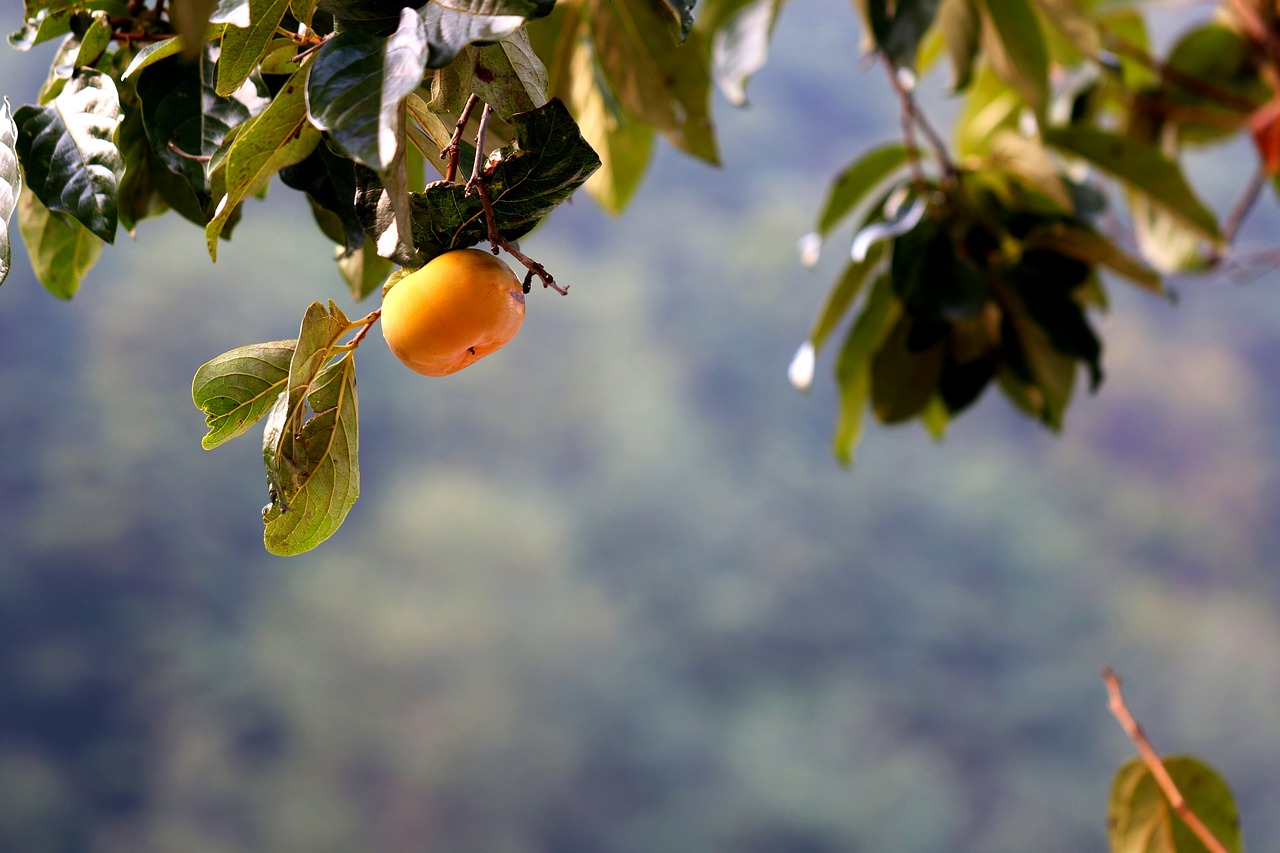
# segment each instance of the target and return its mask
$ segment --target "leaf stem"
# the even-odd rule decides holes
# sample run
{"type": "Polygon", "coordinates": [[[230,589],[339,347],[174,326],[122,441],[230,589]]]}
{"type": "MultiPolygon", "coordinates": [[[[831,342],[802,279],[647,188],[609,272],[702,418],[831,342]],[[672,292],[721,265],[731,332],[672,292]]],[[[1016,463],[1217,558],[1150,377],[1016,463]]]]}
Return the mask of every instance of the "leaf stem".
{"type": "Polygon", "coordinates": [[[1169,801],[1173,810],[1211,853],[1228,853],[1227,849],[1211,832],[1188,805],[1162,761],[1124,701],[1119,677],[1109,666],[1104,666],[1101,673],[1109,695],[1109,709],[1135,746],[1145,764],[1169,801]]]}
{"type": "Polygon", "coordinates": [[[445,174],[445,180],[451,183],[455,180],[459,163],[462,135],[466,125],[475,106],[479,101],[478,96],[472,94],[468,99],[461,112],[448,145],[440,153],[441,158],[449,158],[445,174]]]}

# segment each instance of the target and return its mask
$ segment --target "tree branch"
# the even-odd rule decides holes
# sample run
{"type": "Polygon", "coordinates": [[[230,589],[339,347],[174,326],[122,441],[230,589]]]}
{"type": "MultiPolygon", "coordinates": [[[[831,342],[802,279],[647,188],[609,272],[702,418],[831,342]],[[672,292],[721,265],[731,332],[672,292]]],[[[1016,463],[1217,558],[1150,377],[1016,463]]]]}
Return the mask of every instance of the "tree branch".
{"type": "Polygon", "coordinates": [[[1119,676],[1109,667],[1104,666],[1101,674],[1109,694],[1109,709],[1135,746],[1143,761],[1169,801],[1174,812],[1196,836],[1210,853],[1228,853],[1227,849],[1208,829],[1189,806],[1176,785],[1164,764],[1124,701],[1119,676]]]}
{"type": "Polygon", "coordinates": [[[486,103],[483,108],[479,122],[476,138],[476,149],[472,172],[464,191],[464,195],[469,195],[475,187],[482,179],[482,169],[485,158],[484,152],[485,142],[488,126],[492,113],[492,107],[486,103]]]}
{"type": "Polygon", "coordinates": [[[947,179],[954,180],[958,172],[945,141],[925,115],[919,109],[912,92],[913,84],[902,75],[912,73],[907,69],[899,69],[888,57],[883,56],[885,66],[892,87],[899,97],[902,128],[910,165],[917,183],[923,187],[927,182],[920,164],[919,149],[915,137],[915,128],[919,129],[932,149],[947,179]]]}
{"type": "Polygon", "coordinates": [[[1268,177],[1264,169],[1260,166],[1255,172],[1230,211],[1222,226],[1222,235],[1224,243],[1229,247],[1233,242],[1242,224],[1256,203],[1268,177]]]}
{"type": "Polygon", "coordinates": [[[523,286],[525,294],[530,291],[533,276],[538,276],[542,281],[544,287],[548,287],[563,295],[567,295],[568,286],[559,285],[543,265],[524,254],[514,244],[499,233],[495,214],[484,177],[482,176],[476,181],[475,186],[480,196],[485,216],[489,239],[493,254],[498,254],[499,246],[522,263],[528,271],[524,279],[523,286]]]}
{"type": "Polygon", "coordinates": [[[475,106],[479,101],[478,96],[472,94],[468,99],[462,110],[449,143],[440,153],[441,158],[448,158],[447,168],[444,176],[446,181],[451,183],[455,180],[459,164],[461,139],[466,125],[475,106]]]}

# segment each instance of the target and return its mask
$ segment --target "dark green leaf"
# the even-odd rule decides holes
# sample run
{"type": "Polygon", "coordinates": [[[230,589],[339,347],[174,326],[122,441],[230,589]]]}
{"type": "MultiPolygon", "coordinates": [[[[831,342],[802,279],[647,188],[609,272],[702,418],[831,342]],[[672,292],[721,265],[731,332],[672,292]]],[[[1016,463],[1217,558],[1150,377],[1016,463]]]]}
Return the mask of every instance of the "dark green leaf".
{"type": "Polygon", "coordinates": [[[321,144],[303,161],[280,170],[282,182],[294,189],[306,192],[310,200],[321,209],[329,212],[337,222],[337,233],[325,233],[344,248],[347,255],[365,245],[366,237],[355,207],[356,184],[354,168],[351,161],[332,152],[327,145],[321,144]]]}
{"type": "Polygon", "coordinates": [[[312,123],[321,130],[329,133],[332,140],[355,160],[378,171],[383,171],[391,165],[401,144],[402,102],[422,82],[427,47],[426,34],[419,17],[410,9],[405,9],[398,30],[388,38],[373,37],[356,32],[339,33],[325,43],[316,56],[306,85],[306,104],[312,123]]]}
{"type": "Polygon", "coordinates": [[[307,70],[303,68],[287,81],[267,108],[244,124],[231,142],[225,158],[225,193],[206,229],[206,241],[211,257],[216,258],[217,240],[230,216],[243,199],[258,192],[274,174],[284,167],[304,160],[320,142],[320,132],[308,121],[305,95],[307,70]]]}
{"type": "Polygon", "coordinates": [[[1006,288],[1001,293],[1000,304],[1003,311],[1003,322],[1001,330],[1002,358],[1013,377],[999,376],[1002,387],[1014,402],[1055,430],[1061,428],[1066,409],[1072,395],[1078,366],[1076,358],[1059,351],[1053,344],[1044,328],[1030,316],[1020,297],[1006,288]]]}
{"type": "Polygon", "coordinates": [[[939,6],[939,0],[899,0],[891,5],[885,0],[867,0],[866,5],[877,47],[892,60],[895,66],[914,68],[918,46],[924,35],[932,25],[939,6]]]}
{"type": "Polygon", "coordinates": [[[846,338],[835,367],[837,387],[840,395],[840,409],[833,441],[833,450],[839,462],[846,467],[854,462],[854,451],[863,431],[864,415],[871,388],[871,362],[873,353],[878,349],[887,329],[900,315],[900,309],[893,296],[892,285],[887,275],[880,275],[873,285],[863,309],[846,338]]]}
{"type": "Polygon", "coordinates": [[[112,33],[108,14],[99,11],[82,18],[78,32],[74,32],[66,37],[52,63],[50,74],[41,89],[38,98],[40,104],[50,103],[61,92],[77,68],[92,66],[100,60],[110,43],[112,33]]]}
{"type": "Polygon", "coordinates": [[[11,266],[11,251],[10,222],[22,191],[22,175],[19,167],[15,145],[17,136],[17,128],[11,114],[8,99],[6,97],[0,109],[0,284],[6,279],[11,266]]]}
{"type": "Polygon", "coordinates": [[[1087,160],[1136,192],[1146,196],[1151,202],[1210,240],[1217,240],[1220,236],[1215,216],[1196,196],[1184,177],[1181,167],[1154,146],[1117,133],[1086,127],[1046,128],[1042,134],[1046,143],[1087,160]]]}
{"type": "Polygon", "coordinates": [[[123,74],[122,79],[128,80],[150,65],[182,52],[182,43],[180,37],[176,37],[152,42],[137,52],[133,57],[123,74]]]}
{"type": "Polygon", "coordinates": [[[123,161],[112,137],[122,115],[116,86],[110,77],[92,69],[81,69],[51,104],[39,107],[24,106],[14,115],[19,129],[16,147],[29,186],[50,210],[69,213],[104,241],[113,243],[117,226],[117,198],[118,184],[123,172],[123,161]]]}
{"type": "Polygon", "coordinates": [[[133,105],[125,104],[124,118],[117,133],[118,146],[124,163],[124,172],[118,188],[118,218],[123,229],[132,236],[137,223],[146,218],[163,213],[168,207],[152,178],[152,162],[154,155],[144,129],[141,115],[134,98],[133,105]]]}
{"type": "Polygon", "coordinates": [[[977,0],[941,0],[938,12],[938,26],[941,31],[951,67],[951,76],[949,87],[952,91],[960,91],[969,86],[981,39],[982,20],[977,0]]]}
{"type": "Polygon", "coordinates": [[[148,65],[137,76],[137,92],[142,104],[142,118],[154,152],[164,165],[190,185],[202,207],[207,208],[213,204],[205,160],[218,151],[232,130],[263,110],[269,102],[250,82],[228,97],[219,97],[214,90],[213,81],[217,74],[218,47],[209,45],[199,61],[186,61],[175,56],[148,65]]]}
{"type": "Polygon", "coordinates": [[[671,31],[662,0],[635,0],[626,3],[592,0],[587,18],[600,67],[623,108],[635,118],[652,125],[680,149],[709,162],[718,162],[718,155],[710,114],[710,74],[704,59],[703,33],[695,30],[683,45],[671,31]]]}
{"type": "Polygon", "coordinates": [[[754,0],[742,8],[722,26],[716,29],[712,37],[712,71],[717,84],[724,95],[733,104],[741,106],[746,104],[746,86],[751,77],[765,66],[768,56],[769,44],[783,0],[754,0]]]}
{"type": "Polygon", "coordinates": [[[881,186],[904,166],[907,160],[907,149],[899,143],[891,143],[869,150],[843,169],[835,178],[829,190],[818,219],[817,233],[824,237],[876,189],[881,186]]]}
{"type": "MultiPolygon", "coordinates": [[[[540,109],[514,116],[515,142],[499,151],[500,158],[488,171],[487,185],[500,232],[508,239],[517,240],[566,199],[600,166],[600,159],[582,137],[577,126],[562,103],[557,98],[540,109]]],[[[428,259],[447,250],[475,245],[488,235],[478,192],[466,195],[463,185],[440,182],[428,186],[425,192],[411,194],[414,244],[428,259]]],[[[383,225],[379,222],[373,225],[374,234],[383,225]]],[[[368,219],[365,230],[371,230],[368,219]]]]}
{"type": "Polygon", "coordinates": [[[205,450],[211,449],[246,432],[267,413],[286,386],[296,341],[289,340],[244,346],[225,353],[201,366],[195,374],[192,389],[193,403],[205,413],[208,430],[201,443],[205,450]]]}
{"type": "Polygon", "coordinates": [[[1037,114],[1044,110],[1048,102],[1048,53],[1038,18],[1028,0],[982,0],[986,8],[984,53],[996,72],[1018,91],[1037,114]]]}
{"type": "Polygon", "coordinates": [[[366,237],[362,248],[348,255],[339,257],[337,261],[340,272],[347,283],[353,300],[360,301],[379,288],[394,269],[393,262],[379,256],[373,240],[366,237]]]}
{"type": "Polygon", "coordinates": [[[1089,324],[1082,306],[1072,297],[1072,291],[1086,280],[1090,271],[1086,265],[1075,262],[1081,270],[1072,273],[1073,282],[1055,282],[1052,278],[1073,263],[1056,253],[1038,250],[1024,253],[1019,265],[1010,272],[1010,278],[1015,285],[1027,314],[1044,332],[1050,344],[1057,352],[1083,361],[1090,372],[1091,389],[1096,390],[1102,379],[1100,342],[1089,324]],[[1070,289],[1055,285],[1067,283],[1070,289]]]}
{"type": "Polygon", "coordinates": [[[895,293],[902,302],[905,310],[917,324],[934,326],[973,316],[982,310],[990,295],[985,274],[972,259],[957,256],[946,222],[936,217],[927,216],[914,228],[894,241],[891,265],[891,275],[895,293]]]}
{"type": "Polygon", "coordinates": [[[1024,249],[1048,249],[1081,261],[1106,267],[1140,285],[1157,293],[1163,290],[1159,274],[1121,249],[1109,239],[1085,226],[1061,223],[1033,233],[1024,242],[1024,249]]]}
{"type": "MultiPolygon", "coordinates": [[[[1108,808],[1108,834],[1112,853],[1201,853],[1206,849],[1174,811],[1149,769],[1140,759],[1134,758],[1121,767],[1113,781],[1108,808]]],[[[1231,853],[1242,853],[1243,846],[1236,803],[1227,783],[1213,768],[1197,758],[1186,756],[1173,756],[1162,759],[1165,767],[1188,806],[1217,840],[1231,853]]]]}
{"type": "Polygon", "coordinates": [[[81,280],[97,260],[103,245],[102,241],[69,216],[49,211],[28,188],[23,186],[18,205],[19,228],[36,276],[49,292],[61,299],[70,299],[79,288],[81,280]]]}
{"type": "Polygon", "coordinates": [[[871,393],[873,408],[877,416],[883,423],[890,424],[901,422],[917,416],[937,391],[945,353],[944,340],[937,340],[929,347],[917,351],[912,345],[913,330],[916,323],[910,315],[902,314],[895,323],[871,361],[871,393]]]}
{"type": "Polygon", "coordinates": [[[254,5],[250,27],[227,27],[222,38],[221,51],[217,65],[216,91],[219,96],[226,97],[239,90],[250,77],[266,50],[289,5],[289,0],[262,0],[254,5]]]}

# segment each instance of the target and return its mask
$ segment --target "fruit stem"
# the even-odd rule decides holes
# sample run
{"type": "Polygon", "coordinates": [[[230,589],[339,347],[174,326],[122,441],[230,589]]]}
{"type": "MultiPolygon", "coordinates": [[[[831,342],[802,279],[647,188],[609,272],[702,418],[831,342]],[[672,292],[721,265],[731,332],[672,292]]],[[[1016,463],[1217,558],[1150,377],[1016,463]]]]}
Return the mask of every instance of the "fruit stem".
{"type": "Polygon", "coordinates": [[[533,275],[537,275],[542,281],[544,287],[548,287],[563,295],[567,295],[568,287],[557,284],[552,276],[544,266],[521,252],[515,245],[500,234],[497,227],[496,216],[489,196],[485,180],[482,175],[476,182],[475,186],[480,196],[486,220],[489,241],[494,255],[498,254],[500,247],[521,262],[529,272],[524,281],[524,291],[528,293],[533,275]]]}
{"type": "Polygon", "coordinates": [[[334,348],[334,351],[349,352],[356,349],[372,327],[380,317],[382,310],[378,309],[363,317],[353,322],[350,328],[357,326],[361,326],[360,330],[348,344],[340,346],[334,348]]]}

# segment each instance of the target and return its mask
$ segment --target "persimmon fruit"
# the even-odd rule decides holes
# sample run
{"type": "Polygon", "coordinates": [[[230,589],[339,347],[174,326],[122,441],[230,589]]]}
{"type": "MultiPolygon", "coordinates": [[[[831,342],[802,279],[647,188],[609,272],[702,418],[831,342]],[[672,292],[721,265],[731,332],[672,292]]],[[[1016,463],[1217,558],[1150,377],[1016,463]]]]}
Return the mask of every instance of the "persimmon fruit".
{"type": "Polygon", "coordinates": [[[384,337],[393,354],[409,368],[423,375],[440,376],[451,374],[500,349],[518,333],[525,315],[525,297],[520,280],[504,261],[483,250],[471,248],[446,252],[393,284],[383,297],[381,324],[384,337]]]}

